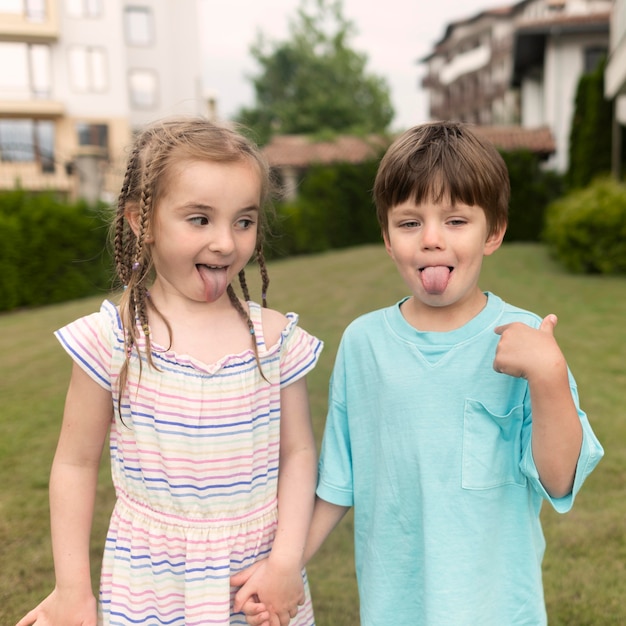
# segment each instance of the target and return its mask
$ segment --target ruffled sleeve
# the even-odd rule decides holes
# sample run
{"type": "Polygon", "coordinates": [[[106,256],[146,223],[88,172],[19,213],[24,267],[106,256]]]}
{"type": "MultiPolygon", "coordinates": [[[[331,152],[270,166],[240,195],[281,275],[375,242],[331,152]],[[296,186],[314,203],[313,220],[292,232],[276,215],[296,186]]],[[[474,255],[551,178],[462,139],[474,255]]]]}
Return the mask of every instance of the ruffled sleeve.
{"type": "Polygon", "coordinates": [[[307,332],[298,326],[298,315],[294,313],[287,313],[288,324],[282,332],[280,341],[281,345],[280,352],[280,387],[284,387],[303,377],[315,367],[323,348],[323,342],[307,332]]]}
{"type": "Polygon", "coordinates": [[[119,367],[114,369],[114,360],[123,358],[123,335],[120,318],[115,305],[109,301],[105,301],[101,306],[100,311],[78,319],[53,333],[71,358],[98,384],[105,389],[111,391],[113,386],[113,377],[118,375],[119,367]]]}

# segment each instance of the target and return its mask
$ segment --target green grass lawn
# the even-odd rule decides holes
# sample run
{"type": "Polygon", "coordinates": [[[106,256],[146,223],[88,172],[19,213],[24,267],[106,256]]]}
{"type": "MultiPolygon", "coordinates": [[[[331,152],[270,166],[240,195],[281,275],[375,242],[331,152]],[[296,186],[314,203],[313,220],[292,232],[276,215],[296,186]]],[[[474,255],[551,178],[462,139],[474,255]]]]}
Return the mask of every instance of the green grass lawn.
{"type": "MultiPolygon", "coordinates": [[[[569,276],[550,260],[541,245],[507,244],[485,263],[481,286],[510,302],[543,315],[552,312],[560,316],[556,334],[578,381],[581,403],[605,449],[605,457],[586,483],[571,513],[561,516],[544,506],[543,519],[547,543],[544,576],[550,626],[624,626],[626,618],[626,450],[626,277],[569,276]]],[[[47,480],[56,442],[71,363],[52,335],[52,331],[77,317],[97,310],[102,296],[39,309],[0,315],[0,477],[0,626],[10,626],[51,589],[53,580],[48,521],[47,480]]],[[[382,246],[370,246],[270,263],[269,305],[276,309],[298,311],[302,326],[326,342],[319,365],[308,378],[316,436],[321,438],[325,417],[328,379],[342,330],[357,315],[392,303],[405,294],[405,289],[382,246]]],[[[347,516],[308,567],[318,626],[358,626],[358,604],[352,557],[352,516],[347,516]]],[[[96,582],[102,546],[113,498],[106,459],[102,468],[92,545],[93,576],[96,582]]],[[[249,272],[253,293],[257,284],[253,267],[249,272]]]]}

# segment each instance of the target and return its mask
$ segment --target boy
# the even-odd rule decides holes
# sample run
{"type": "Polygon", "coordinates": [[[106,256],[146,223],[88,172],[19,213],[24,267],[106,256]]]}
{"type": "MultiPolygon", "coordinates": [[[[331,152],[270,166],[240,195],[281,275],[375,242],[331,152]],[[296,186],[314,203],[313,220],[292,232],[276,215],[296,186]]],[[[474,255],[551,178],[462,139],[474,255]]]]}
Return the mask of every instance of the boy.
{"type": "Polygon", "coordinates": [[[547,623],[540,567],[545,545],[538,514],[545,498],[559,513],[569,510],[583,481],[604,454],[578,404],[577,388],[554,336],[555,315],[542,319],[478,288],[482,259],[500,248],[506,228],[510,188],[506,165],[496,149],[459,123],[437,122],[414,127],[395,141],[381,161],[373,192],[386,249],[411,293],[396,305],[360,317],[347,328],[341,341],[331,382],[328,417],[322,446],[316,505],[304,560],[310,558],[349,508],[355,506],[355,552],[362,626],[416,625],[433,626],[539,626],[547,623]]]}

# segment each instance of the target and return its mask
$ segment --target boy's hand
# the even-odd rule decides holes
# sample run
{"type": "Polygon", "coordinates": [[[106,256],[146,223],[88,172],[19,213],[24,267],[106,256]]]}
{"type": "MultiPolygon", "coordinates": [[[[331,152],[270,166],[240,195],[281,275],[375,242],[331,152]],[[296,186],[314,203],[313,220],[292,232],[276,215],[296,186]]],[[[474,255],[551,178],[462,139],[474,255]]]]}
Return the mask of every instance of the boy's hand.
{"type": "Polygon", "coordinates": [[[231,577],[231,585],[236,586],[243,585],[235,595],[234,606],[234,612],[244,611],[249,626],[287,626],[292,618],[297,614],[299,606],[304,603],[304,588],[301,571],[284,571],[273,563],[270,558],[258,562],[249,568],[231,577]]]}
{"type": "Polygon", "coordinates": [[[554,337],[554,329],[558,321],[556,315],[550,314],[543,319],[537,330],[525,324],[517,322],[500,326],[494,329],[495,333],[501,336],[500,340],[496,349],[496,354],[493,365],[495,371],[515,377],[521,377],[529,380],[550,373],[556,365],[559,370],[566,369],[564,357],[554,337]]]}

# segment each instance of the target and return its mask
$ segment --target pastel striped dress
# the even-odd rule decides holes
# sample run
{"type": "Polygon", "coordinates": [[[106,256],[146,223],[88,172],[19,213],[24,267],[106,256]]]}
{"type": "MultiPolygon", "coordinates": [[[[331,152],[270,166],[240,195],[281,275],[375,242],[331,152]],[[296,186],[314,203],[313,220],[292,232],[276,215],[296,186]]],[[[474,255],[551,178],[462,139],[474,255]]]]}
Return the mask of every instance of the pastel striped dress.
{"type": "MultiPolygon", "coordinates": [[[[100,589],[99,625],[108,626],[148,625],[152,626],[245,625],[244,615],[231,613],[233,593],[228,578],[270,552],[277,520],[277,485],[279,454],[280,390],[305,375],[315,366],[323,343],[297,326],[298,316],[287,313],[288,323],[275,346],[265,346],[259,304],[249,302],[249,312],[255,328],[259,356],[267,383],[261,376],[252,350],[228,356],[211,365],[165,350],[152,352],[157,371],[143,363],[140,379],[138,356],[133,356],[119,416],[117,378],[124,359],[124,339],[118,310],[114,304],[105,300],[99,312],[79,319],[54,333],[68,353],[99,385],[112,392],[115,417],[111,426],[110,445],[112,476],[117,496],[104,551],[100,589]]],[[[290,624],[297,626],[312,626],[314,619],[306,575],[303,570],[307,601],[290,624]]]]}

